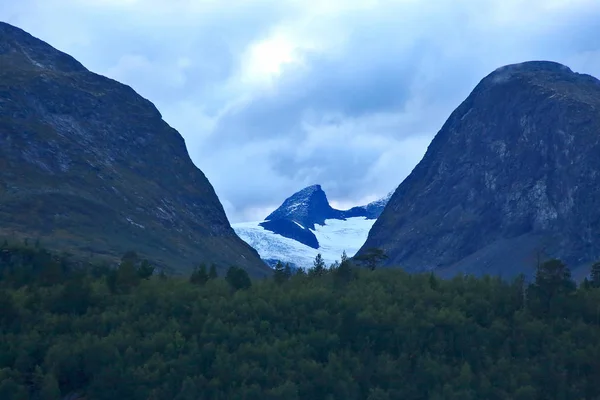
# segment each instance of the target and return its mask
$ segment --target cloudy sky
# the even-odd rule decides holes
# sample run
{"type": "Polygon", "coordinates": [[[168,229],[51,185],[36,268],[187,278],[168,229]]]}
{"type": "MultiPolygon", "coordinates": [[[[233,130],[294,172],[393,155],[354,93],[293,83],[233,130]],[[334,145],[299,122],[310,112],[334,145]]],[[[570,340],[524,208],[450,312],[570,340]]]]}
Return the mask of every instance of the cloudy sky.
{"type": "Polygon", "coordinates": [[[0,0],[0,20],[19,26],[78,59],[91,70],[131,85],[136,91],[156,104],[166,121],[182,133],[193,161],[211,180],[232,222],[261,219],[293,192],[313,183],[321,183],[333,204],[343,207],[369,202],[395,188],[410,173],[449,114],[466,97],[480,79],[501,65],[539,59],[562,62],[576,71],[600,76],[600,0],[244,0],[0,0]]]}

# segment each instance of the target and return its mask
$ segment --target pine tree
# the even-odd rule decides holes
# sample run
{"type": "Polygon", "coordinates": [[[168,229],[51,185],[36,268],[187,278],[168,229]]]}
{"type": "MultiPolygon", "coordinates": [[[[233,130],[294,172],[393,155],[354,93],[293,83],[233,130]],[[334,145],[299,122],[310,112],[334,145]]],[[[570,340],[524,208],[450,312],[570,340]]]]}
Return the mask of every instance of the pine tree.
{"type": "Polygon", "coordinates": [[[202,262],[200,265],[195,268],[190,277],[189,280],[192,284],[199,285],[204,285],[209,279],[209,275],[207,271],[206,265],[202,262]]]}
{"type": "Polygon", "coordinates": [[[353,273],[352,266],[350,261],[346,254],[345,249],[341,256],[341,261],[338,267],[335,271],[336,276],[344,281],[348,281],[352,279],[354,274],[353,273]]]}
{"type": "Polygon", "coordinates": [[[564,289],[569,289],[572,287],[571,272],[569,268],[560,260],[556,259],[552,259],[542,263],[536,272],[535,280],[535,284],[544,290],[547,294],[551,296],[564,289]]]}
{"type": "Polygon", "coordinates": [[[536,271],[535,282],[528,290],[527,295],[530,300],[529,305],[533,312],[541,315],[552,314],[562,309],[565,305],[565,301],[558,301],[562,296],[576,289],[576,284],[571,278],[571,274],[570,269],[560,260],[556,259],[552,259],[542,263],[536,271]]]}
{"type": "Polygon", "coordinates": [[[325,262],[323,261],[322,254],[318,253],[313,262],[313,266],[310,271],[310,275],[315,276],[322,276],[325,272],[325,262]]]}
{"type": "Polygon", "coordinates": [[[378,248],[368,248],[363,254],[355,256],[354,259],[361,262],[364,262],[371,271],[375,270],[378,264],[384,260],[388,258],[388,257],[382,249],[378,248]]]}
{"type": "Polygon", "coordinates": [[[140,279],[138,272],[131,258],[124,258],[117,270],[116,279],[116,283],[118,290],[124,292],[128,292],[131,288],[135,286],[139,283],[140,279]]]}
{"type": "Polygon", "coordinates": [[[429,285],[431,289],[437,290],[439,286],[439,283],[437,278],[433,272],[430,272],[428,279],[429,285]]]}
{"type": "Polygon", "coordinates": [[[122,264],[124,262],[130,262],[134,265],[136,265],[140,260],[138,254],[134,251],[128,251],[122,256],[121,260],[122,264]]]}
{"type": "Polygon", "coordinates": [[[586,290],[587,290],[593,287],[591,281],[587,278],[589,277],[585,277],[581,285],[581,289],[582,288],[586,290]]]}
{"type": "Polygon", "coordinates": [[[147,259],[143,259],[137,269],[138,275],[141,279],[148,279],[153,275],[155,268],[155,267],[151,265],[149,261],[147,259]]]}
{"type": "Polygon", "coordinates": [[[226,274],[225,279],[234,290],[247,289],[251,287],[252,283],[247,273],[244,269],[235,266],[231,266],[228,270],[226,274]]]}
{"type": "Polygon", "coordinates": [[[217,267],[213,262],[210,267],[208,276],[209,280],[216,279],[218,278],[217,267]]]}
{"type": "Polygon", "coordinates": [[[285,264],[284,269],[284,273],[286,277],[287,281],[288,280],[292,277],[293,274],[292,269],[289,262],[285,264]]]}
{"type": "Polygon", "coordinates": [[[277,284],[281,284],[285,282],[287,278],[284,265],[281,261],[278,261],[274,269],[274,273],[273,276],[274,280],[277,284]]]}
{"type": "Polygon", "coordinates": [[[593,264],[591,268],[591,274],[590,285],[595,288],[600,288],[600,261],[598,261],[593,264]]]}

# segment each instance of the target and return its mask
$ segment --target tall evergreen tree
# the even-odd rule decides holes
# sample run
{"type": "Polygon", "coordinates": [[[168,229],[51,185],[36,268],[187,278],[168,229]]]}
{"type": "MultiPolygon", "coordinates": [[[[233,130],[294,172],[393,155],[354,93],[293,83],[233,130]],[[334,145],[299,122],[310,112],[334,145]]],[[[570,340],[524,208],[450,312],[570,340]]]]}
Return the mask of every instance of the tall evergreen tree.
{"type": "Polygon", "coordinates": [[[121,260],[122,264],[124,262],[130,262],[134,265],[135,265],[139,262],[139,258],[138,254],[134,251],[130,251],[132,250],[128,251],[122,256],[121,260]]]}
{"type": "Polygon", "coordinates": [[[349,260],[349,259],[345,250],[343,250],[340,260],[340,264],[344,262],[349,260]]]}
{"type": "Polygon", "coordinates": [[[279,284],[281,284],[287,280],[288,278],[286,275],[285,267],[281,261],[278,261],[274,269],[274,272],[273,277],[275,282],[279,284]]]}
{"type": "Polygon", "coordinates": [[[595,288],[600,288],[600,261],[593,263],[591,270],[590,285],[595,288]]]}
{"type": "Polygon", "coordinates": [[[228,270],[226,274],[225,279],[234,290],[247,289],[251,287],[252,283],[247,272],[243,269],[235,266],[231,266],[228,270]]]}
{"type": "Polygon", "coordinates": [[[558,301],[559,297],[564,297],[563,295],[576,289],[576,284],[571,278],[571,274],[570,269],[560,260],[556,259],[552,259],[542,263],[536,271],[535,281],[528,291],[528,299],[533,300],[533,304],[530,304],[532,310],[541,314],[554,313],[559,311],[555,308],[560,304],[560,308],[564,306],[564,301],[558,301]]]}
{"type": "Polygon", "coordinates": [[[116,272],[116,284],[117,290],[124,292],[128,292],[131,288],[135,286],[139,283],[140,279],[138,272],[134,264],[133,258],[124,258],[118,268],[116,272]]]}
{"type": "Polygon", "coordinates": [[[313,262],[313,266],[310,271],[310,275],[315,276],[322,276],[325,272],[325,263],[320,253],[318,253],[313,262]]]}
{"type": "Polygon", "coordinates": [[[153,274],[155,270],[155,268],[147,259],[143,259],[137,269],[138,275],[141,279],[149,279],[153,274]]]}
{"type": "Polygon", "coordinates": [[[388,258],[388,257],[382,249],[378,248],[369,248],[362,254],[354,257],[354,259],[360,262],[364,262],[368,268],[372,271],[376,270],[377,265],[383,261],[388,258]]]}
{"type": "Polygon", "coordinates": [[[351,262],[346,255],[345,251],[344,251],[341,258],[341,261],[338,268],[335,271],[335,276],[336,276],[344,281],[352,280],[354,274],[352,268],[351,262]]]}
{"type": "Polygon", "coordinates": [[[571,270],[560,260],[556,259],[552,259],[542,263],[536,272],[535,280],[535,284],[551,296],[559,292],[573,289],[573,282],[571,278],[571,270]]]}
{"type": "Polygon", "coordinates": [[[200,265],[196,267],[190,276],[190,279],[189,279],[192,284],[199,285],[204,285],[209,279],[209,275],[207,271],[206,265],[202,262],[200,265]]]}
{"type": "Polygon", "coordinates": [[[215,279],[219,278],[218,277],[217,267],[215,263],[211,264],[208,275],[209,280],[215,279]]]}
{"type": "Polygon", "coordinates": [[[287,262],[284,267],[284,274],[286,277],[286,279],[290,279],[291,278],[293,274],[292,269],[289,262],[287,262]]]}

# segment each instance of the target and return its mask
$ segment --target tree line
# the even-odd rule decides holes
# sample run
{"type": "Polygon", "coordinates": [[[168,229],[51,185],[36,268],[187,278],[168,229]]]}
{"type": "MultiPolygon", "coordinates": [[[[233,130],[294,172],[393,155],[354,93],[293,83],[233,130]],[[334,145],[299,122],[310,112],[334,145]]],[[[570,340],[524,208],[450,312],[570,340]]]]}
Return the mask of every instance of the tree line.
{"type": "Polygon", "coordinates": [[[278,263],[271,278],[253,282],[241,268],[231,267],[220,277],[215,266],[198,265],[188,277],[172,277],[155,270],[151,264],[129,251],[115,268],[106,264],[80,265],[67,256],[50,252],[38,246],[5,243],[0,248],[0,398],[9,400],[108,399],[156,400],[227,399],[434,399],[599,399],[600,391],[600,264],[595,264],[590,277],[577,287],[567,266],[559,260],[547,260],[538,266],[534,281],[528,282],[521,276],[511,281],[490,277],[457,276],[446,281],[433,274],[409,274],[399,269],[376,269],[381,253],[373,250],[371,260],[353,260],[343,255],[339,262],[327,267],[319,255],[308,272],[278,263]]]}

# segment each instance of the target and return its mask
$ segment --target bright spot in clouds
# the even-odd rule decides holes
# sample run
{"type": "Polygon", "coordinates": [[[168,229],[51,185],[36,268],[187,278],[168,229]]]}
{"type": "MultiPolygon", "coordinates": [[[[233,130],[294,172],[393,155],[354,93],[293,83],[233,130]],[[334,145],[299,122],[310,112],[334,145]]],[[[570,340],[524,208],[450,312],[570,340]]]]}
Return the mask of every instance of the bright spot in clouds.
{"type": "Polygon", "coordinates": [[[250,46],[246,60],[243,60],[245,68],[244,74],[249,81],[259,80],[261,81],[266,80],[268,81],[280,75],[283,64],[288,64],[299,60],[294,55],[294,49],[293,44],[282,37],[273,37],[254,44],[250,46]]]}

